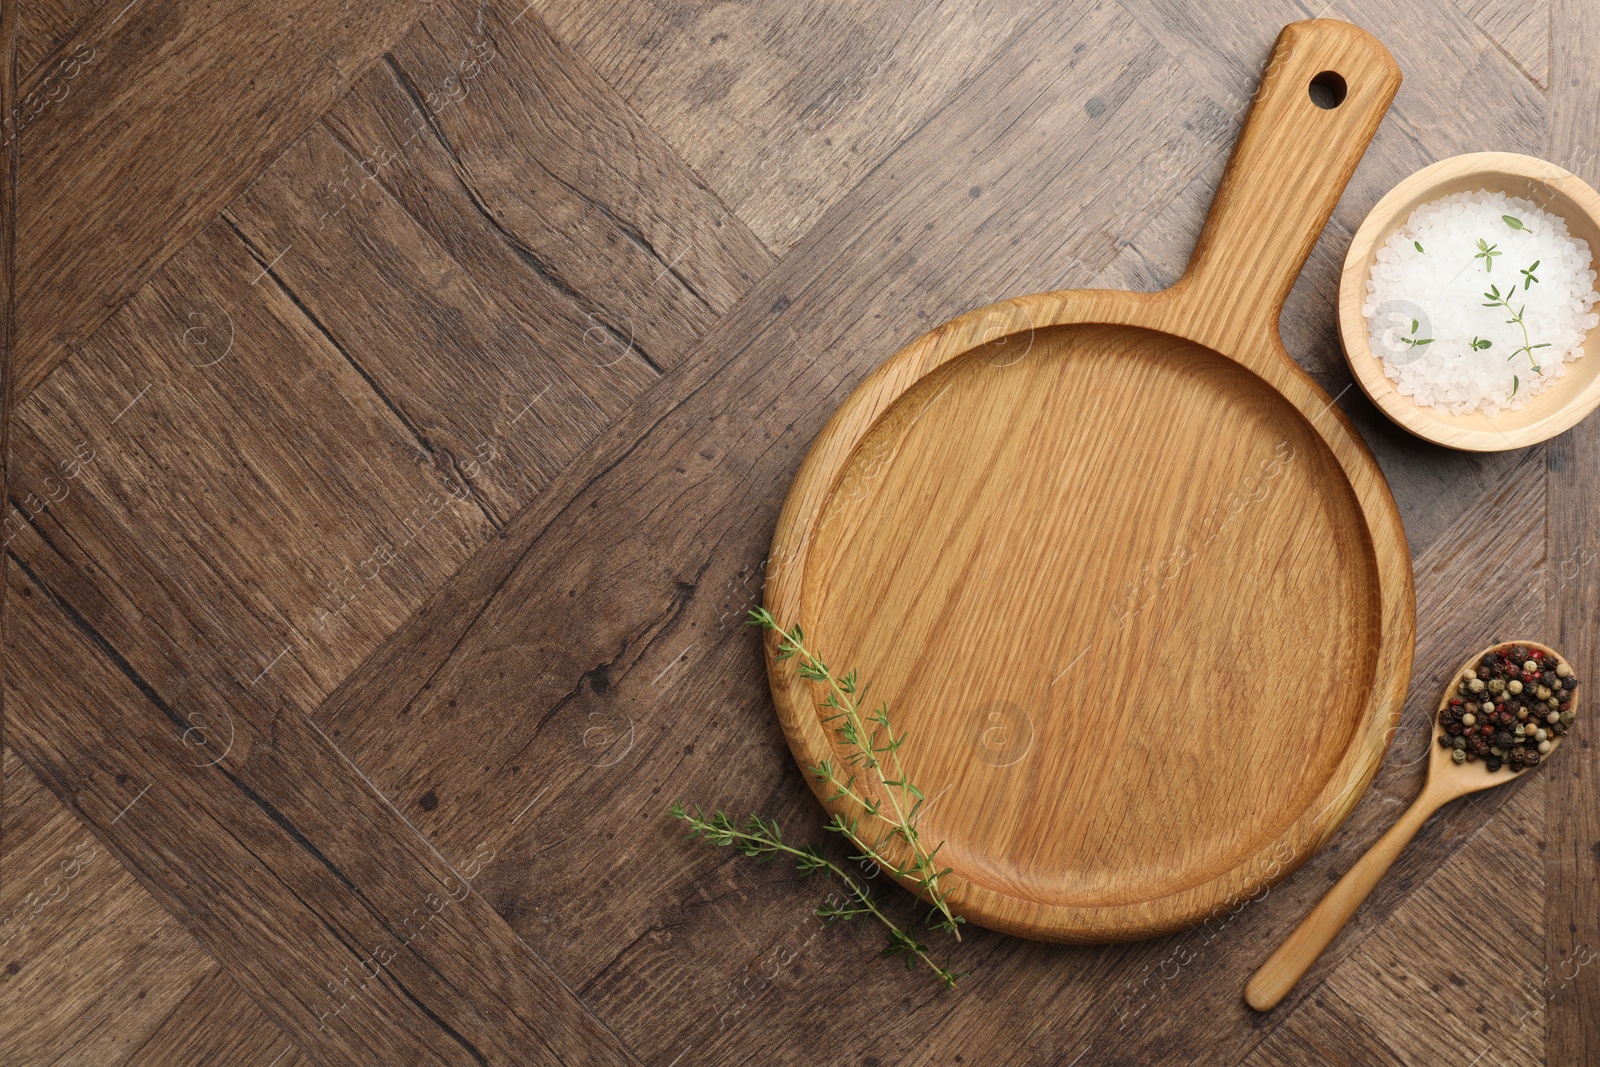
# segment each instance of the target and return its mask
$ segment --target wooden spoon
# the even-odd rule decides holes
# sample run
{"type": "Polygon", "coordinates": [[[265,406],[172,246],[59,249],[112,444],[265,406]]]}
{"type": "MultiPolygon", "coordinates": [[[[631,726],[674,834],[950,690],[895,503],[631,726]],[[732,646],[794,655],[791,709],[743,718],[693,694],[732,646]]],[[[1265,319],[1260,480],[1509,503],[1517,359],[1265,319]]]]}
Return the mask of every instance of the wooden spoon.
{"type": "MultiPolygon", "coordinates": [[[[1457,798],[1518,779],[1521,775],[1506,768],[1491,773],[1482,760],[1456,764],[1449,749],[1437,743],[1443,729],[1436,714],[1426,783],[1420,795],[1393,827],[1351,868],[1252,977],[1245,990],[1246,1002],[1260,1012],[1275,1007],[1335,938],[1427,819],[1446,803],[1457,798]]],[[[1558,665],[1568,662],[1550,647],[1528,640],[1491,645],[1465,662],[1453,676],[1440,701],[1439,712],[1455,696],[1467,670],[1475,668],[1486,655],[1518,645],[1542,652],[1546,663],[1558,665]]],[[[1543,766],[1563,738],[1551,736],[1552,747],[1537,766],[1543,766]]],[[[1577,699],[1575,694],[1570,705],[1575,712],[1577,699]]]]}

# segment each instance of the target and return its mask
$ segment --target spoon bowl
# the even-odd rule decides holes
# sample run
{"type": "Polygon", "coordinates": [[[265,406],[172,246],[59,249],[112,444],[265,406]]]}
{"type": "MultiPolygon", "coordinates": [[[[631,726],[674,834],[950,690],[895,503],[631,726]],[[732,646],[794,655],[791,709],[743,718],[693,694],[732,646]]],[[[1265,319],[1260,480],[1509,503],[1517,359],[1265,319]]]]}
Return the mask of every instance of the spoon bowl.
{"type": "MultiPolygon", "coordinates": [[[[1461,665],[1452,677],[1442,696],[1434,717],[1433,739],[1426,783],[1418,802],[1432,794],[1440,797],[1438,807],[1450,800],[1502,784],[1519,777],[1521,772],[1512,770],[1507,766],[1495,771],[1489,771],[1484,760],[1474,760],[1459,764],[1454,762],[1450,748],[1439,745],[1438,740],[1445,733],[1441,717],[1468,670],[1473,669],[1487,656],[1518,646],[1541,652],[1547,663],[1571,665],[1557,652],[1548,646],[1532,641],[1513,641],[1489,646],[1461,665]]],[[[1558,749],[1564,737],[1551,735],[1551,751],[1541,756],[1540,762],[1533,769],[1543,765],[1558,749]]],[[[1571,707],[1576,710],[1576,695],[1571,702],[1571,707]]]]}
{"type": "MultiPolygon", "coordinates": [[[[1541,653],[1546,664],[1571,665],[1551,647],[1533,641],[1512,641],[1488,646],[1466,661],[1452,674],[1435,714],[1426,782],[1419,796],[1389,831],[1346,873],[1252,977],[1244,994],[1253,1009],[1264,1012],[1277,1005],[1326,949],[1428,818],[1447,802],[1520,778],[1522,772],[1511,770],[1509,764],[1491,772],[1482,759],[1456,763],[1449,747],[1439,743],[1445,732],[1441,717],[1467,676],[1486,656],[1519,646],[1541,653]]],[[[1553,756],[1563,738],[1551,736],[1552,747],[1532,769],[1537,769],[1553,756]]],[[[1567,705],[1576,713],[1578,698],[1576,688],[1567,705]]]]}

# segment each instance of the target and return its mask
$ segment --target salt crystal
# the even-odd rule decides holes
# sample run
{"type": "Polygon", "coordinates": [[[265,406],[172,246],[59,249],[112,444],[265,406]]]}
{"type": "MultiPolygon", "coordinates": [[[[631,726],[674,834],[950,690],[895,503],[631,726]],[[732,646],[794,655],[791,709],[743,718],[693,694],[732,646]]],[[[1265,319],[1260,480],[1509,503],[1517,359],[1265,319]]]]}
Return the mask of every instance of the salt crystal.
{"type": "Polygon", "coordinates": [[[1418,207],[1380,250],[1370,272],[1362,312],[1368,321],[1370,346],[1399,392],[1422,404],[1462,414],[1480,410],[1492,416],[1503,410],[1516,410],[1566,372],[1565,364],[1582,357],[1585,336],[1600,320],[1591,310],[1600,297],[1587,243],[1569,235],[1565,220],[1526,200],[1484,190],[1453,194],[1418,207]],[[1490,289],[1511,304],[1513,312],[1495,304],[1490,289]]]}

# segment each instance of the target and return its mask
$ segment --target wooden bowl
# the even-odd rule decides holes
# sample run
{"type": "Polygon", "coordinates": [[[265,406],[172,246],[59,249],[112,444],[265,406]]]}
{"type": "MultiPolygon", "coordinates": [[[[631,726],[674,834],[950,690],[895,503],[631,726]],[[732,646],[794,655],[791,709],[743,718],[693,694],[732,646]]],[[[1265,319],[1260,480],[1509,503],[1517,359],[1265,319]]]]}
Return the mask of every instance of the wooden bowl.
{"type": "Polygon", "coordinates": [[[1339,326],[1345,354],[1356,381],[1376,406],[1401,427],[1422,438],[1458,450],[1488,452],[1526,447],[1563,433],[1600,406],[1600,327],[1590,331],[1585,340],[1585,356],[1568,366],[1567,374],[1517,410],[1503,410],[1493,417],[1478,411],[1463,416],[1420,404],[1401,394],[1384,372],[1381,358],[1370,349],[1368,320],[1363,313],[1369,274],[1379,249],[1420,205],[1450,194],[1481,189],[1525,199],[1565,219],[1571,236],[1585,241],[1600,263],[1600,194],[1575,175],[1547,161],[1513,153],[1487,152],[1454,156],[1432,164],[1402,181],[1375,205],[1356,232],[1344,262],[1339,293],[1339,326]]]}

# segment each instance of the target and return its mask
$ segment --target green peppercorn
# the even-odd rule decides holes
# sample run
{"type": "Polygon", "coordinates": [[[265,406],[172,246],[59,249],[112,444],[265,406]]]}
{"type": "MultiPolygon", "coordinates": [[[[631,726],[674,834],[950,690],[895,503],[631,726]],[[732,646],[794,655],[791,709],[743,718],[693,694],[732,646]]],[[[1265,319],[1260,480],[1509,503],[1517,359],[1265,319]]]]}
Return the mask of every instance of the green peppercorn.
{"type": "Polygon", "coordinates": [[[1459,748],[1452,751],[1451,758],[1455,763],[1460,764],[1466,762],[1467,757],[1467,753],[1459,748]]]}

